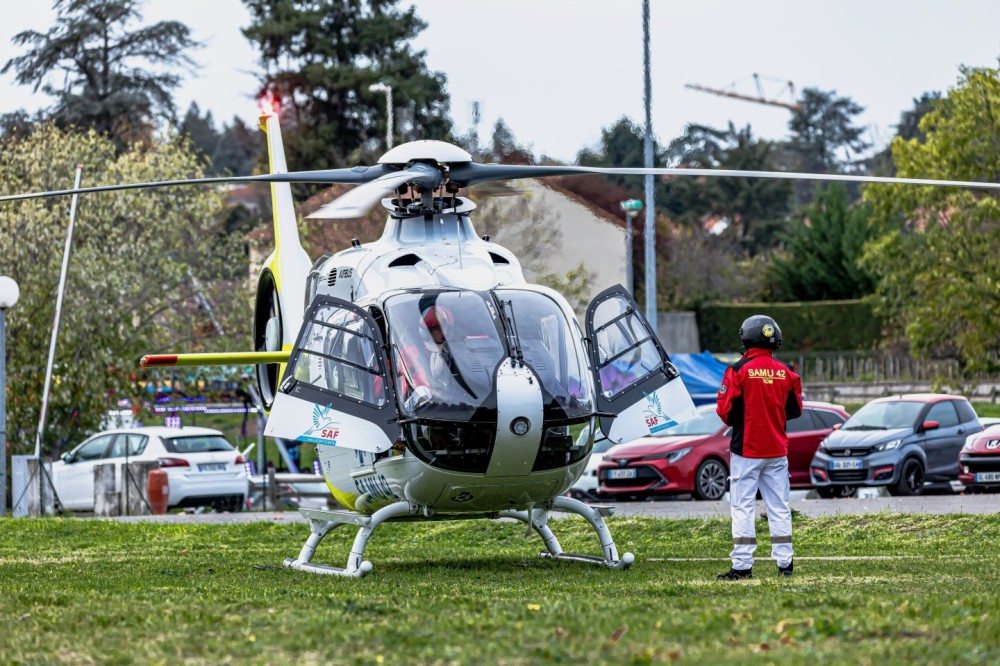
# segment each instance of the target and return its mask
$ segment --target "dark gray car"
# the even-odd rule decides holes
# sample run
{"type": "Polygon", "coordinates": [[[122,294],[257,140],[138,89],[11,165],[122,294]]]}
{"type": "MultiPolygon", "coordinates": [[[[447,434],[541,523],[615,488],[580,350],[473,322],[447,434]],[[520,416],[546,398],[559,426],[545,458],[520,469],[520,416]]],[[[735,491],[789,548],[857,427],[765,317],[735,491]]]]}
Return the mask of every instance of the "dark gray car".
{"type": "Polygon", "coordinates": [[[811,481],[818,488],[831,488],[841,486],[885,486],[892,495],[917,495],[928,485],[949,486],[951,481],[957,481],[959,472],[959,453],[968,435],[983,430],[976,413],[965,397],[941,394],[911,394],[874,400],[864,406],[820,444],[810,466],[811,481]]]}

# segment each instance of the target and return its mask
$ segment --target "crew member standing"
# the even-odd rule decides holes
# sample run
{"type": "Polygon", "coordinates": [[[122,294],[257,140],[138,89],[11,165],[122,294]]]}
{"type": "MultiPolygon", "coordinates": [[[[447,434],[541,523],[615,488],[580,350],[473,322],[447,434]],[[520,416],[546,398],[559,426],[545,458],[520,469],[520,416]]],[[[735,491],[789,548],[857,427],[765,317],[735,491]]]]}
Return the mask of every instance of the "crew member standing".
{"type": "Polygon", "coordinates": [[[768,316],[757,315],[746,318],[739,331],[744,353],[741,359],[726,370],[717,399],[717,413],[726,424],[732,427],[730,489],[733,545],[731,570],[717,578],[727,580],[752,579],[753,554],[756,548],[755,505],[758,489],[766,507],[772,546],[771,556],[776,560],[780,574],[790,576],[793,572],[792,524],[789,503],[790,492],[785,422],[802,414],[801,379],[789,366],[773,358],[773,352],[782,345],[782,334],[776,322],[768,316]]]}

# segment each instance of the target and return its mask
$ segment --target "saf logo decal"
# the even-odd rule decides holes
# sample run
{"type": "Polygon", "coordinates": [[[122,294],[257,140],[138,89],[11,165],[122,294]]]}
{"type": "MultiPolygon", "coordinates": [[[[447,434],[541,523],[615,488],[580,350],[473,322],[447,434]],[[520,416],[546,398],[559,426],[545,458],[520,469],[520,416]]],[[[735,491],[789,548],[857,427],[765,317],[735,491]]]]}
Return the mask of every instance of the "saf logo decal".
{"type": "Polygon", "coordinates": [[[763,336],[769,338],[773,336],[775,331],[773,326],[769,324],[765,324],[762,328],[762,332],[763,336]]]}
{"type": "Polygon", "coordinates": [[[643,393],[647,401],[645,423],[649,430],[650,435],[666,429],[672,426],[677,425],[676,422],[664,413],[660,401],[658,394],[655,392],[650,394],[643,393]]]}
{"type": "Polygon", "coordinates": [[[1000,440],[989,440],[986,444],[986,449],[993,450],[997,449],[1000,445],[1000,440]]]}
{"type": "Polygon", "coordinates": [[[335,421],[329,413],[333,411],[330,406],[322,407],[316,403],[313,410],[312,419],[312,427],[308,429],[301,435],[297,438],[297,441],[304,441],[322,445],[336,446],[339,435],[340,427],[339,422],[335,421]]]}

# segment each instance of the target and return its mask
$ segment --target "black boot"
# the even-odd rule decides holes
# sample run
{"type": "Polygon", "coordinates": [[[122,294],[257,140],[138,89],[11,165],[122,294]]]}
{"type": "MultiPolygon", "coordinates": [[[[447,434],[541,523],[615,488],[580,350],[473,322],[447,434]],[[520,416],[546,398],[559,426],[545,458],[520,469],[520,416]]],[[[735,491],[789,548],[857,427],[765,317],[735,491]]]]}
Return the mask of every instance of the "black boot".
{"type": "Polygon", "coordinates": [[[723,580],[737,580],[752,579],[752,566],[751,568],[742,570],[732,568],[726,573],[718,575],[716,579],[723,580]]]}
{"type": "Polygon", "coordinates": [[[788,567],[778,567],[779,575],[784,576],[793,576],[793,570],[794,560],[789,562],[788,567]]]}

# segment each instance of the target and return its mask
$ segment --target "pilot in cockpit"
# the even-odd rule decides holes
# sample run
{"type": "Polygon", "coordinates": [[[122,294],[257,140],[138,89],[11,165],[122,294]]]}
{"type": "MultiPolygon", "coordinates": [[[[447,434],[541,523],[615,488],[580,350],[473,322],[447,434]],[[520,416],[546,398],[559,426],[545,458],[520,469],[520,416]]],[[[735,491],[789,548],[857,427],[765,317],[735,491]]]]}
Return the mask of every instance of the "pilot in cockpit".
{"type": "Polygon", "coordinates": [[[403,393],[404,404],[409,412],[430,401],[446,403],[462,401],[456,379],[460,372],[448,344],[446,329],[454,320],[449,308],[433,305],[423,311],[418,324],[406,333],[419,338],[419,342],[408,344],[399,352],[405,389],[403,393]]]}

